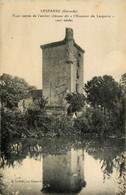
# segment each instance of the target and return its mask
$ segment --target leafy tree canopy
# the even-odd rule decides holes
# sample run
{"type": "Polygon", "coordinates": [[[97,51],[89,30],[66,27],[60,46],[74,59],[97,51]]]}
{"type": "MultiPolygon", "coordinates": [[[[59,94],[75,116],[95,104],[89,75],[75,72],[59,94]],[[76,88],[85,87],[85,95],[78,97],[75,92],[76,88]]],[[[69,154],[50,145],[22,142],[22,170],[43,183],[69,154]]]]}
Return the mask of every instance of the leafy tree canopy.
{"type": "Polygon", "coordinates": [[[92,79],[85,84],[84,89],[86,93],[87,98],[87,102],[91,104],[91,106],[100,106],[105,109],[113,110],[116,106],[118,101],[119,102],[120,102],[121,96],[122,94],[120,85],[114,80],[112,76],[106,75],[102,76],[94,77],[92,79]]]}
{"type": "Polygon", "coordinates": [[[37,88],[33,86],[31,86],[22,78],[20,78],[16,76],[14,77],[8,74],[6,74],[4,73],[1,77],[0,75],[0,80],[1,96],[1,100],[2,106],[4,106],[11,109],[14,107],[18,107],[17,106],[18,103],[21,99],[26,98],[29,96],[29,91],[37,88]]]}
{"type": "Polygon", "coordinates": [[[85,102],[85,98],[83,94],[75,93],[68,93],[65,98],[67,102],[69,105],[68,109],[68,113],[72,113],[78,111],[79,111],[83,108],[81,107],[84,107],[85,102]]]}
{"type": "Polygon", "coordinates": [[[120,82],[122,89],[126,96],[126,73],[124,73],[121,77],[120,82]]]}

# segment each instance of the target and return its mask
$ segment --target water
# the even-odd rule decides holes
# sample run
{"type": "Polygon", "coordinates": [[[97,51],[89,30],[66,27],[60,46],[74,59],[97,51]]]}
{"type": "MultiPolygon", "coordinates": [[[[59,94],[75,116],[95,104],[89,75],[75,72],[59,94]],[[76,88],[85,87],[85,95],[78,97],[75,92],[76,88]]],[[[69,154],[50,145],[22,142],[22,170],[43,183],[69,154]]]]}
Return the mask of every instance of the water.
{"type": "Polygon", "coordinates": [[[43,138],[39,140],[31,139],[17,139],[10,141],[3,140],[2,146],[1,165],[1,169],[0,194],[11,195],[9,194],[19,195],[17,194],[30,195],[64,194],[93,195],[100,195],[105,194],[112,195],[119,194],[124,194],[124,184],[125,180],[124,173],[125,172],[124,155],[125,139],[109,138],[68,138],[63,137],[61,138],[43,138]]]}

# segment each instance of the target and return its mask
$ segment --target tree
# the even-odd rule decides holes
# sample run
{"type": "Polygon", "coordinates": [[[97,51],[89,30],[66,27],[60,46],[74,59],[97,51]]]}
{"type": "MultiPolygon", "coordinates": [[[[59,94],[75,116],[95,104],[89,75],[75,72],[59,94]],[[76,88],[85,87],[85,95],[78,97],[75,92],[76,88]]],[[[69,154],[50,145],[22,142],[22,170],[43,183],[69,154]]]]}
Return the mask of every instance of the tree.
{"type": "Polygon", "coordinates": [[[83,108],[81,107],[84,107],[85,102],[85,98],[83,94],[75,93],[68,93],[65,98],[67,102],[69,105],[68,110],[68,114],[78,111],[79,111],[83,108]]]}
{"type": "Polygon", "coordinates": [[[102,108],[105,110],[105,109],[109,110],[113,111],[112,110],[116,109],[117,103],[120,101],[121,97],[121,88],[119,84],[114,80],[112,76],[105,75],[102,77],[100,76],[96,77],[92,77],[94,78],[86,83],[88,84],[85,84],[84,89],[86,93],[87,101],[91,106],[96,107],[100,106],[102,108]]]}
{"type": "Polygon", "coordinates": [[[123,125],[124,125],[124,129],[126,129],[126,73],[125,73],[121,76],[120,83],[123,94],[122,92],[122,99],[121,104],[122,102],[121,106],[122,105],[120,113],[120,117],[123,125]]]}
{"type": "Polygon", "coordinates": [[[126,96],[126,73],[124,73],[121,77],[120,82],[120,86],[121,84],[122,89],[126,96]]]}
{"type": "Polygon", "coordinates": [[[31,86],[23,79],[16,76],[14,77],[8,74],[6,74],[4,73],[1,77],[0,75],[0,80],[1,96],[1,100],[2,108],[3,106],[8,108],[11,109],[15,107],[17,107],[18,103],[21,99],[26,98],[30,95],[29,94],[28,92],[31,90],[36,89],[36,87],[32,86],[31,86]]]}

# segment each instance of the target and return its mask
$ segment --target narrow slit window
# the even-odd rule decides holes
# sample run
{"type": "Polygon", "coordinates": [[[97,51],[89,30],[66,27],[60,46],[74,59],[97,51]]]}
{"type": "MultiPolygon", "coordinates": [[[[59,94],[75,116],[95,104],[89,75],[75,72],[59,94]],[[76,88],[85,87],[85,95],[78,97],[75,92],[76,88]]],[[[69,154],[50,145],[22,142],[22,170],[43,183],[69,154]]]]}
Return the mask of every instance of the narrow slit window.
{"type": "Polygon", "coordinates": [[[77,66],[80,67],[80,64],[78,59],[77,62],[77,66]]]}
{"type": "Polygon", "coordinates": [[[79,73],[77,68],[77,75],[76,76],[78,80],[79,78],[79,73]]]}
{"type": "Polygon", "coordinates": [[[78,90],[79,86],[78,83],[76,83],[76,91],[78,94],[78,90]]]}

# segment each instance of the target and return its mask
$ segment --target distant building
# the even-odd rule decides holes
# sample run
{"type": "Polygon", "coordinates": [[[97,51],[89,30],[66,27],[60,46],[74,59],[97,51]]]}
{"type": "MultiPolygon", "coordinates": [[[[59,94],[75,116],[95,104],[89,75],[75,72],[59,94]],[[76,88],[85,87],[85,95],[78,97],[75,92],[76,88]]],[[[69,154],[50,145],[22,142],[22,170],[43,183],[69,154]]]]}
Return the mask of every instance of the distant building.
{"type": "Polygon", "coordinates": [[[20,100],[18,103],[18,109],[23,112],[30,108],[30,109],[33,108],[37,108],[37,105],[41,104],[42,92],[42,90],[40,89],[36,89],[38,90],[31,90],[28,95],[28,98],[20,100]]]}
{"type": "Polygon", "coordinates": [[[59,107],[64,106],[64,98],[67,92],[75,92],[82,93],[83,91],[83,74],[84,76],[83,58],[84,50],[79,46],[75,43],[73,36],[73,30],[69,28],[66,28],[66,35],[64,40],[47,44],[41,46],[43,56],[42,59],[42,72],[43,94],[46,99],[48,96],[48,106],[53,107],[59,107]]]}

